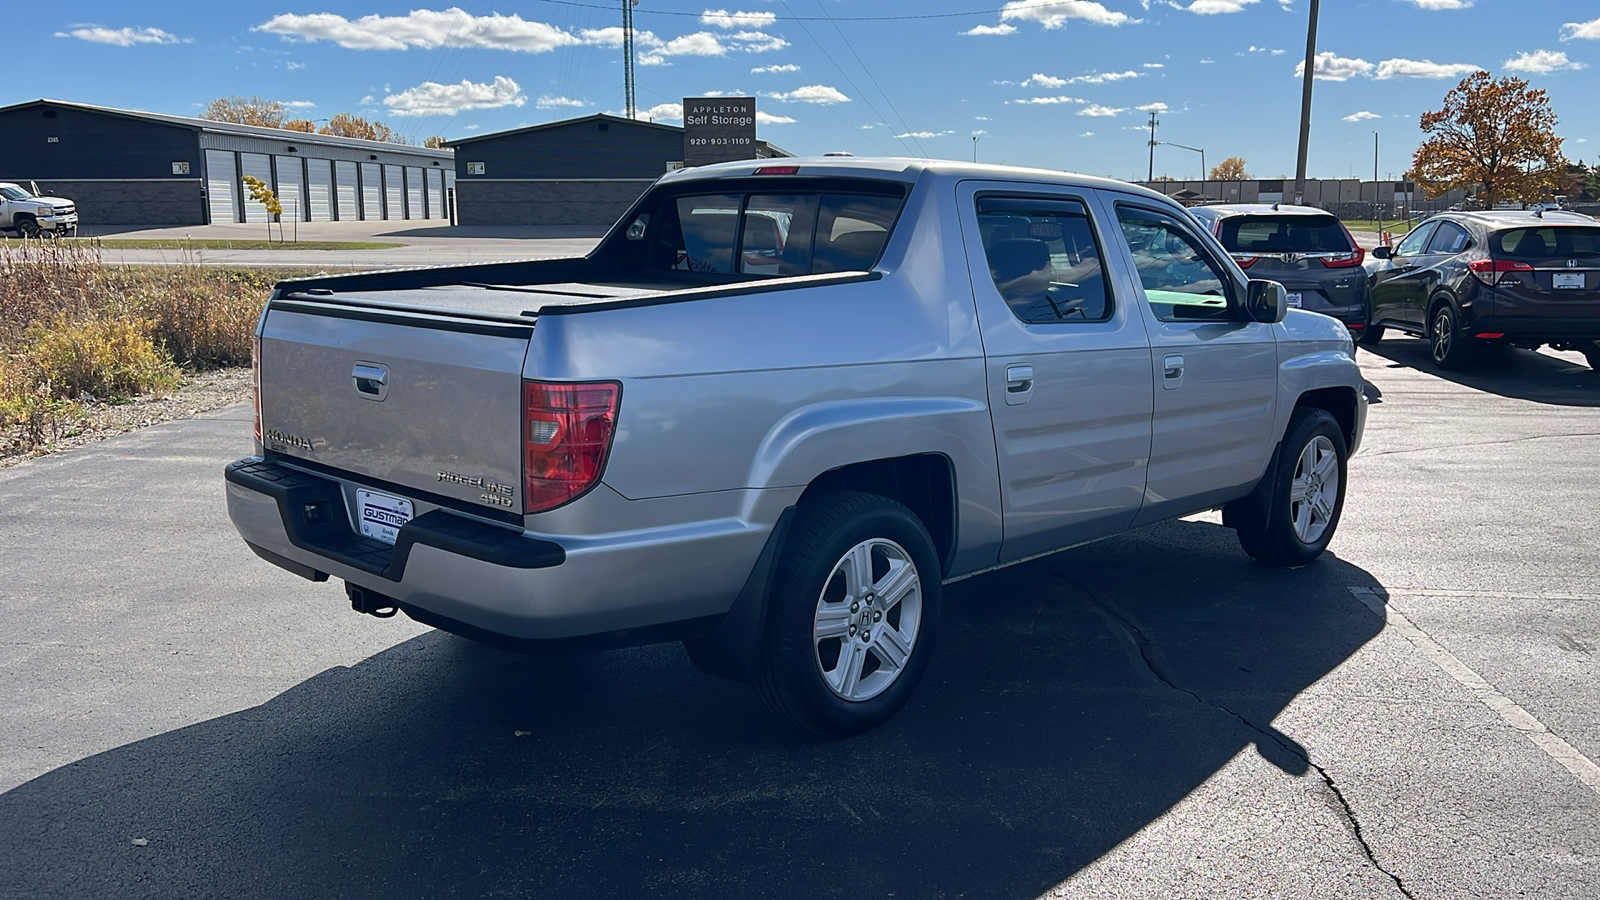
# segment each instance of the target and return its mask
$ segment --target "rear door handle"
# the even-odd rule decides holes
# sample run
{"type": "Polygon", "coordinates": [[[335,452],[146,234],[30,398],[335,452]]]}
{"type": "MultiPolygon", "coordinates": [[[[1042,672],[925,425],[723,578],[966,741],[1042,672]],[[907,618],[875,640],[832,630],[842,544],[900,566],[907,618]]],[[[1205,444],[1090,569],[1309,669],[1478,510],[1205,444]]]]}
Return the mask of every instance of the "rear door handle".
{"type": "Polygon", "coordinates": [[[1182,384],[1185,372],[1185,361],[1183,356],[1174,354],[1164,356],[1163,369],[1163,388],[1168,389],[1175,389],[1182,384]]]}
{"type": "Polygon", "coordinates": [[[1034,384],[1034,373],[1031,365],[1008,365],[1005,370],[1006,378],[1006,405],[1020,405],[1025,403],[1031,398],[1031,394],[1034,384]]]}

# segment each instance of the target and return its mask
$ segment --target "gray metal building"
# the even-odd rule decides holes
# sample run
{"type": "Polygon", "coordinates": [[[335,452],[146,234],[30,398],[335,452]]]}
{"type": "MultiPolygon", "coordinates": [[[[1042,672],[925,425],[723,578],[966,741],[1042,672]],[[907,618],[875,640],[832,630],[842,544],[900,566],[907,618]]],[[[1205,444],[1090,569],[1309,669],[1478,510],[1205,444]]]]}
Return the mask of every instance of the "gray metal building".
{"type": "MultiPolygon", "coordinates": [[[[465,225],[529,225],[597,227],[609,226],[662,174],[683,164],[683,127],[645,122],[603,114],[598,114],[446,142],[456,153],[458,223],[465,225]]],[[[789,157],[793,154],[758,139],[758,158],[789,157]]]]}
{"type": "Polygon", "coordinates": [[[314,221],[396,219],[449,219],[448,201],[455,177],[452,152],[378,142],[43,99],[0,108],[0,181],[38,182],[43,189],[75,201],[83,225],[192,225],[226,222],[267,222],[268,215],[262,204],[250,200],[241,178],[249,174],[273,187],[284,210],[282,220],[314,221]]]}

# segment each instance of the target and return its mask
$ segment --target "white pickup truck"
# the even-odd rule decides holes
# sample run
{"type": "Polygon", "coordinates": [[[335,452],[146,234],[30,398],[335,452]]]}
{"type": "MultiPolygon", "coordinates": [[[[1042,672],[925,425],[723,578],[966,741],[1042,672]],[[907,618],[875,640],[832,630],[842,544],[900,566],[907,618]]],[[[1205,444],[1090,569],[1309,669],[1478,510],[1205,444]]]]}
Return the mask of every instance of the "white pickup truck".
{"type": "Polygon", "coordinates": [[[78,216],[74,202],[60,197],[42,196],[36,183],[30,182],[26,188],[16,183],[0,182],[0,232],[10,232],[25,237],[35,238],[45,235],[63,236],[77,233],[78,216]]]}
{"type": "Polygon", "coordinates": [[[826,735],[854,734],[888,720],[912,695],[935,644],[943,583],[1193,512],[1219,508],[1249,554],[1273,566],[1312,562],[1335,534],[1346,490],[1346,460],[1361,441],[1367,407],[1349,333],[1335,318],[1288,308],[1281,284],[1251,279],[1181,206],[1131,184],[1054,172],[934,161],[835,157],[719,164],[662,177],[587,257],[310,278],[279,283],[258,326],[256,452],[226,467],[229,516],[260,557],[309,579],[343,578],[356,611],[410,618],[477,639],[536,652],[682,640],[701,669],[753,682],[771,709],[802,727],[826,735]]]}

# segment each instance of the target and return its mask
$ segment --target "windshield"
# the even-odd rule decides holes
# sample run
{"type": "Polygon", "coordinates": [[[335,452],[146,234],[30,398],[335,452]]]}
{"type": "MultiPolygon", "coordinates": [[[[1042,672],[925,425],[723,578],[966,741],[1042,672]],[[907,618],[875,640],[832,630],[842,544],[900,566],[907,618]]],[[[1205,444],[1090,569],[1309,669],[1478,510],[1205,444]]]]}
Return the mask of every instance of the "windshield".
{"type": "Polygon", "coordinates": [[[1600,227],[1568,227],[1519,228],[1496,233],[1491,239],[1491,246],[1496,255],[1513,258],[1530,259],[1558,257],[1574,258],[1579,257],[1590,258],[1600,256],[1600,227]]]}
{"type": "Polygon", "coordinates": [[[1348,236],[1337,218],[1331,215],[1294,215],[1290,216],[1234,216],[1223,219],[1219,239],[1229,253],[1315,253],[1322,252],[1349,253],[1353,248],[1348,236]]]}
{"type": "Polygon", "coordinates": [[[27,200],[30,196],[28,193],[16,187],[7,185],[8,186],[0,186],[0,195],[9,200],[27,200]]]}

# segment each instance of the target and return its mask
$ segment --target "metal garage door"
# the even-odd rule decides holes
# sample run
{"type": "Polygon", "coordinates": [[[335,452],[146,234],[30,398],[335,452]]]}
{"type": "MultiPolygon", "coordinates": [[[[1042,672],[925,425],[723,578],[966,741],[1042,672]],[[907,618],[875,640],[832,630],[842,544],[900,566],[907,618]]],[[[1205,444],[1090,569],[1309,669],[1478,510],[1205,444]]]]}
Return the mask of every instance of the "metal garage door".
{"type": "Polygon", "coordinates": [[[329,221],[333,220],[332,207],[332,168],[331,161],[323,159],[306,159],[307,183],[307,196],[310,221],[329,221]]]}
{"type": "Polygon", "coordinates": [[[358,199],[357,164],[350,161],[335,161],[334,166],[335,188],[335,216],[339,221],[354,221],[360,218],[358,199]]]}
{"type": "Polygon", "coordinates": [[[306,208],[303,186],[303,172],[300,158],[294,156],[274,155],[274,160],[278,182],[277,195],[283,210],[281,221],[304,221],[306,208]]]}
{"type": "Polygon", "coordinates": [[[423,179],[423,170],[419,167],[407,167],[405,170],[407,201],[406,219],[421,219],[426,217],[425,213],[423,179]]]}
{"type": "Polygon", "coordinates": [[[242,184],[243,176],[251,176],[265,183],[269,188],[273,186],[273,181],[270,157],[264,154],[240,153],[241,198],[244,211],[244,220],[248,222],[261,223],[268,222],[270,217],[262,204],[249,198],[249,189],[242,184]]]}
{"type": "Polygon", "coordinates": [[[235,156],[232,151],[206,150],[205,155],[207,188],[210,223],[230,223],[238,221],[238,204],[235,196],[238,180],[235,156]]]}
{"type": "Polygon", "coordinates": [[[427,173],[428,195],[428,217],[432,219],[442,219],[446,217],[444,201],[443,169],[428,169],[427,173]]]}
{"type": "Polygon", "coordinates": [[[383,220],[383,195],[380,166],[375,163],[360,163],[362,203],[361,219],[366,220],[383,220]]]}
{"type": "Polygon", "coordinates": [[[405,219],[404,208],[404,192],[402,178],[402,167],[395,165],[383,165],[386,208],[385,218],[392,219],[405,219]]]}

